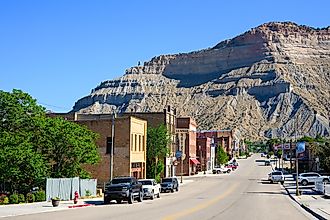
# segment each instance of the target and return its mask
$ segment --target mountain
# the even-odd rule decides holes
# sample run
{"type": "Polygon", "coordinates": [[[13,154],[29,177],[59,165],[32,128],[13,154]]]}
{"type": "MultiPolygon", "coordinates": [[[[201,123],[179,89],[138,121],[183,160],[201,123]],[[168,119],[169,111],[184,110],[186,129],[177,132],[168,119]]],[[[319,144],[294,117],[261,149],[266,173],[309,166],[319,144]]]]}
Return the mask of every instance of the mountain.
{"type": "Polygon", "coordinates": [[[178,115],[185,116],[193,116],[196,120],[200,129],[219,129],[238,128],[244,136],[254,139],[258,139],[262,137],[290,137],[306,135],[314,136],[318,134],[328,136],[330,132],[329,123],[330,113],[330,27],[320,29],[296,24],[291,22],[269,22],[252,29],[234,38],[223,41],[211,48],[193,52],[158,56],[140,66],[130,67],[123,76],[117,79],[105,81],[92,90],[91,94],[78,100],[75,104],[72,111],[82,113],[99,113],[140,111],[147,112],[161,111],[167,105],[176,106],[178,115]]]}

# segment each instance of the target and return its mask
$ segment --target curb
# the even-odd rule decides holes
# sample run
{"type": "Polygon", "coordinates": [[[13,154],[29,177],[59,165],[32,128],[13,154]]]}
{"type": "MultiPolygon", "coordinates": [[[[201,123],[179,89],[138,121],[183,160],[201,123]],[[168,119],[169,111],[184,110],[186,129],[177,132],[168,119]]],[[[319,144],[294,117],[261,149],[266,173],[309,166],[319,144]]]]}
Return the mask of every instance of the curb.
{"type": "Polygon", "coordinates": [[[83,204],[79,205],[76,205],[68,206],[68,208],[77,208],[84,207],[95,206],[92,204],[83,204]]]}
{"type": "Polygon", "coordinates": [[[322,216],[311,209],[303,204],[299,203],[290,193],[287,188],[283,186],[283,187],[286,191],[290,198],[305,210],[315,217],[320,220],[328,220],[322,216]]]}

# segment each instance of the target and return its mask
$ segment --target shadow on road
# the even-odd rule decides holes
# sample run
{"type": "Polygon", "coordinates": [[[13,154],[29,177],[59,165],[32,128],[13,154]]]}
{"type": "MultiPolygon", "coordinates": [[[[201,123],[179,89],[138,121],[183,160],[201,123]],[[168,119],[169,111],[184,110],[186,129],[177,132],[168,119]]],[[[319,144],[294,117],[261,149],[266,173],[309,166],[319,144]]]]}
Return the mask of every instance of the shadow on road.
{"type": "MultiPolygon", "coordinates": [[[[107,205],[103,203],[105,202],[101,201],[85,201],[86,204],[89,204],[97,206],[104,205],[107,205]]],[[[115,204],[115,202],[111,203],[114,204],[115,204]]]]}

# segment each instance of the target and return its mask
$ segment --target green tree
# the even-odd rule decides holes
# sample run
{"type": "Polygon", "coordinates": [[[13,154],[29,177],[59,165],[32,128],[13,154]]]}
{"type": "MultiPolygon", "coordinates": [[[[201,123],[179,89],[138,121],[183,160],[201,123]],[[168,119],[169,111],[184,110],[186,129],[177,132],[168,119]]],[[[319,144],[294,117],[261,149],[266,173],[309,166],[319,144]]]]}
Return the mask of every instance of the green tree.
{"type": "Polygon", "coordinates": [[[218,165],[220,165],[224,164],[228,162],[229,158],[227,154],[224,150],[222,146],[219,145],[218,147],[217,154],[217,161],[218,165]]]}
{"type": "Polygon", "coordinates": [[[78,176],[84,178],[89,178],[90,176],[82,166],[86,164],[96,164],[100,158],[95,141],[98,136],[93,132],[87,129],[87,127],[59,118],[45,118],[42,124],[42,127],[40,132],[41,138],[37,141],[38,145],[38,149],[47,159],[48,164],[50,168],[50,177],[74,177],[78,176]]]}
{"type": "Polygon", "coordinates": [[[154,178],[158,180],[160,179],[160,175],[164,170],[164,158],[169,155],[169,150],[168,146],[171,140],[170,137],[169,133],[167,129],[164,125],[160,125],[160,126],[154,128],[150,127],[148,127],[147,134],[147,178],[154,178]]]}
{"type": "Polygon", "coordinates": [[[29,187],[38,185],[45,180],[46,177],[71,177],[76,176],[85,177],[89,176],[83,168],[83,164],[91,164],[95,163],[99,160],[99,156],[95,142],[97,136],[86,128],[74,123],[57,118],[48,118],[45,113],[45,109],[37,104],[36,100],[26,93],[19,90],[14,90],[11,92],[5,92],[0,90],[0,129],[0,181],[9,183],[13,191],[25,192],[29,190],[29,187]]]}

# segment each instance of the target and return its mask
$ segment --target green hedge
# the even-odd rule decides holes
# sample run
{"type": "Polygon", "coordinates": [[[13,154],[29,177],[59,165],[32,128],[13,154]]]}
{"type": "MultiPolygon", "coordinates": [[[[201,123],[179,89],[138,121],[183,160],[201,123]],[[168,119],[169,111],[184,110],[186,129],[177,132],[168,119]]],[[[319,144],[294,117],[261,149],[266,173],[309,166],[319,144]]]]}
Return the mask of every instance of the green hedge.
{"type": "Polygon", "coordinates": [[[46,200],[46,196],[45,191],[41,190],[39,191],[38,191],[34,193],[35,197],[35,201],[38,202],[45,201],[46,200]]]}
{"type": "Polygon", "coordinates": [[[29,203],[31,203],[35,202],[35,195],[31,193],[27,193],[26,197],[26,201],[29,203]]]}
{"type": "Polygon", "coordinates": [[[9,200],[10,204],[18,204],[19,202],[18,195],[17,194],[13,194],[9,196],[9,200]]]}
{"type": "Polygon", "coordinates": [[[9,203],[9,200],[7,196],[3,195],[1,196],[0,197],[0,205],[5,205],[9,203]]]}
{"type": "Polygon", "coordinates": [[[24,194],[18,194],[18,202],[21,203],[25,203],[25,198],[24,194]]]}

